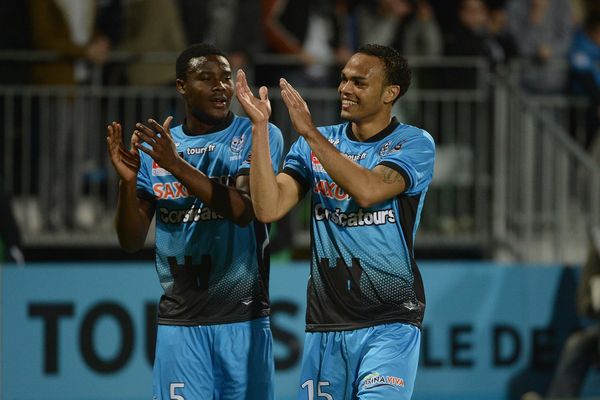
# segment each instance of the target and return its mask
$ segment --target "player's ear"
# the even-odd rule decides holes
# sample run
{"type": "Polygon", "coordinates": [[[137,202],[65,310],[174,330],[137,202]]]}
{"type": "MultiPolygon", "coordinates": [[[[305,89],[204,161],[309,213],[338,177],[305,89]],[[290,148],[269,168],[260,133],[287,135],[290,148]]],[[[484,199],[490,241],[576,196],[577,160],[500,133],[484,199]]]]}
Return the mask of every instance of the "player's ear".
{"type": "Polygon", "coordinates": [[[177,78],[175,84],[176,82],[176,89],[181,95],[185,94],[185,84],[184,80],[177,78]]]}
{"type": "Polygon", "coordinates": [[[385,90],[384,93],[384,99],[383,99],[385,104],[393,103],[400,93],[400,86],[398,85],[388,85],[385,90]]]}

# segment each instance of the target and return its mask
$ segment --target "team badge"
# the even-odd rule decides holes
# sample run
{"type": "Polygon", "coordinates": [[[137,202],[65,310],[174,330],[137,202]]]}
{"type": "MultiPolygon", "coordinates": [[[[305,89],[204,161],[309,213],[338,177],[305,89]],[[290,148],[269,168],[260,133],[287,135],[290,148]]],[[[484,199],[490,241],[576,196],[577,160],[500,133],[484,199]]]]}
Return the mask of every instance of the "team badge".
{"type": "Polygon", "coordinates": [[[381,156],[384,156],[389,153],[391,144],[391,141],[388,141],[382,146],[379,152],[380,157],[381,156]]]}
{"type": "Polygon", "coordinates": [[[231,142],[230,149],[233,153],[239,153],[242,149],[244,145],[245,141],[245,136],[243,135],[241,136],[237,136],[233,138],[231,142]]]}

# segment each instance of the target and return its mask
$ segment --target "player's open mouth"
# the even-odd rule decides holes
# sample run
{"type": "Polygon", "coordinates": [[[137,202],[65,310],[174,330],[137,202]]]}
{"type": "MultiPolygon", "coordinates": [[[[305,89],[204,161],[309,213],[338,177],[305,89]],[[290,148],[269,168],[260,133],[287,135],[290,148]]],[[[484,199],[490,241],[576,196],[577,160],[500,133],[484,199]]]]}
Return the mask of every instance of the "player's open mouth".
{"type": "Polygon", "coordinates": [[[350,100],[346,99],[343,99],[342,102],[342,109],[345,110],[346,110],[352,106],[357,104],[357,102],[355,101],[350,100]]]}
{"type": "Polygon", "coordinates": [[[215,98],[211,99],[212,104],[217,108],[226,108],[227,106],[227,99],[225,98],[215,98]]]}

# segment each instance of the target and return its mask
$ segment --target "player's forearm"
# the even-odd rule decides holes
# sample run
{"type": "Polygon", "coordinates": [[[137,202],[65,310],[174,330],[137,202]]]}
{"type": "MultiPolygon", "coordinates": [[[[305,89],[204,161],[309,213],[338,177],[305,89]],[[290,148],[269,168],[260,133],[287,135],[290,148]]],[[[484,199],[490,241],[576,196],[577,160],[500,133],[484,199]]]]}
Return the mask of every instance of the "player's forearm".
{"type": "Polygon", "coordinates": [[[253,126],[252,151],[252,156],[250,172],[250,187],[252,203],[256,217],[259,221],[267,223],[273,222],[279,219],[283,216],[279,210],[279,188],[277,183],[276,176],[273,170],[268,137],[268,127],[266,123],[263,125],[253,126]]]}
{"type": "Polygon", "coordinates": [[[247,194],[234,187],[225,185],[214,181],[209,178],[203,173],[192,166],[184,160],[180,160],[170,172],[187,188],[190,194],[200,199],[210,208],[223,217],[241,226],[247,226],[254,218],[254,214],[251,201],[247,194]]]}
{"type": "Polygon", "coordinates": [[[355,200],[362,207],[368,207],[381,201],[378,196],[377,183],[380,180],[378,176],[370,170],[363,167],[341,154],[328,140],[315,130],[315,132],[305,136],[306,139],[314,154],[333,181],[355,200]]]}
{"type": "Polygon", "coordinates": [[[139,250],[143,247],[147,234],[149,226],[149,220],[148,216],[142,215],[139,205],[139,200],[137,196],[135,183],[130,183],[120,182],[117,208],[115,218],[115,225],[120,245],[126,252],[134,252],[139,250]]]}

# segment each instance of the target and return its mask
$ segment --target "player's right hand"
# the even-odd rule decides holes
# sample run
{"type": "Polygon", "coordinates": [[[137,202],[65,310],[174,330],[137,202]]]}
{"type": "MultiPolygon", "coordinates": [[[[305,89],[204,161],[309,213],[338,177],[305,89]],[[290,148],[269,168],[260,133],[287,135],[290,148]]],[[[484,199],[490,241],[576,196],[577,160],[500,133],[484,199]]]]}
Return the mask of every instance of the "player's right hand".
{"type": "Polygon", "coordinates": [[[127,182],[135,182],[137,178],[137,174],[140,167],[140,157],[135,145],[137,139],[135,135],[132,135],[131,143],[128,151],[123,144],[122,130],[121,125],[117,122],[113,122],[107,126],[107,138],[108,150],[112,165],[122,181],[127,182]]]}
{"type": "Polygon", "coordinates": [[[259,90],[259,98],[255,97],[250,88],[247,81],[246,76],[243,70],[239,69],[237,73],[236,88],[236,96],[240,104],[248,116],[254,124],[266,124],[269,120],[271,112],[271,105],[268,96],[268,89],[263,85],[259,90]]]}

